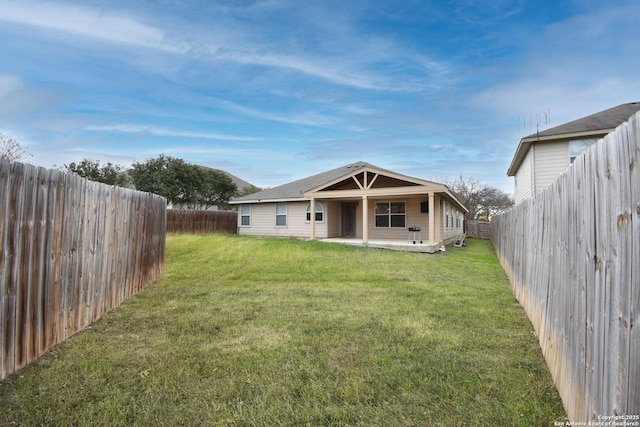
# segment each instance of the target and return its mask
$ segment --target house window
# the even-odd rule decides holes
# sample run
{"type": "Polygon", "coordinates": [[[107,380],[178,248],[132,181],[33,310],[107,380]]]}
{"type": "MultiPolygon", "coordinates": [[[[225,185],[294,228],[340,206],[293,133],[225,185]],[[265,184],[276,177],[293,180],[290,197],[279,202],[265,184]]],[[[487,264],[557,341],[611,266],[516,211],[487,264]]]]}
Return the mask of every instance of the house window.
{"type": "Polygon", "coordinates": [[[242,205],[241,208],[241,226],[250,226],[251,224],[251,206],[249,205],[242,205]]]}
{"type": "Polygon", "coordinates": [[[287,225],[287,207],[286,203],[280,203],[276,204],[276,226],[279,227],[286,227],[287,225]]]}
{"type": "Polygon", "coordinates": [[[570,163],[573,163],[575,159],[597,141],[597,139],[593,138],[592,139],[574,140],[569,142],[569,147],[570,163]]]}
{"type": "Polygon", "coordinates": [[[405,228],[405,223],[406,213],[405,202],[383,202],[381,203],[376,203],[375,214],[375,226],[382,228],[405,228]]]}
{"type": "MultiPolygon", "coordinates": [[[[315,221],[318,222],[323,222],[324,218],[324,209],[321,203],[316,202],[315,205],[315,221]]],[[[306,221],[309,222],[311,221],[311,205],[310,203],[307,207],[306,214],[306,221]]]]}

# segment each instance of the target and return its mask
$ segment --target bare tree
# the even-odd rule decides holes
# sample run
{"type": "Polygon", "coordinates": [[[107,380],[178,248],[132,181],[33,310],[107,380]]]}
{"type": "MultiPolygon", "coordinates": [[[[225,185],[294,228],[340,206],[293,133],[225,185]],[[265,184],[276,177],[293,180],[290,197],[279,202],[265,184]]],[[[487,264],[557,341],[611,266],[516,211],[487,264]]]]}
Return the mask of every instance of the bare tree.
{"type": "Polygon", "coordinates": [[[496,188],[485,186],[479,193],[479,210],[477,214],[477,219],[488,220],[493,216],[506,211],[514,205],[514,200],[512,196],[496,188]]]}
{"type": "Polygon", "coordinates": [[[479,192],[483,187],[478,179],[461,176],[459,178],[453,181],[448,181],[447,184],[455,194],[459,200],[469,211],[468,216],[469,219],[475,219],[479,209],[479,192]]]}
{"type": "Polygon", "coordinates": [[[457,179],[446,183],[464,206],[469,210],[468,219],[473,220],[477,219],[488,220],[492,216],[505,211],[514,205],[512,196],[496,188],[483,184],[477,179],[461,176],[457,179]]]}
{"type": "Polygon", "coordinates": [[[0,158],[5,158],[11,161],[19,161],[32,155],[23,145],[19,143],[17,139],[11,136],[1,133],[0,134],[0,158]]]}

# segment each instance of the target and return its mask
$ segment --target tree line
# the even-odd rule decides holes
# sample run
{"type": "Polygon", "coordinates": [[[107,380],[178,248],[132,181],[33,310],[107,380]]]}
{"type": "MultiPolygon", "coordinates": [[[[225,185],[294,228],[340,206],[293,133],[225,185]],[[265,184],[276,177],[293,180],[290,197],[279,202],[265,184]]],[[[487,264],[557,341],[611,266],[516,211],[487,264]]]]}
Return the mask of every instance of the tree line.
{"type": "MultiPolygon", "coordinates": [[[[79,162],[64,164],[60,169],[66,172],[75,174],[90,180],[116,186],[124,187],[157,194],[166,198],[168,203],[176,208],[197,209],[206,209],[216,206],[221,209],[229,209],[229,201],[232,197],[252,193],[260,189],[253,186],[239,190],[229,175],[221,171],[188,163],[181,159],[162,154],[158,157],[134,163],[129,170],[123,166],[109,162],[102,164],[98,161],[86,158],[79,162]]],[[[19,161],[32,155],[16,138],[0,133],[0,158],[5,158],[11,161],[19,161]]]]}
{"type": "Polygon", "coordinates": [[[89,159],[85,159],[78,163],[65,164],[63,169],[91,180],[107,184],[134,188],[140,191],[155,193],[166,198],[168,203],[176,208],[191,209],[208,209],[215,206],[221,209],[229,209],[229,201],[232,197],[260,190],[254,186],[240,192],[230,176],[221,171],[189,163],[181,159],[162,154],[157,157],[141,162],[134,162],[130,169],[109,162],[101,165],[99,161],[89,159]]]}

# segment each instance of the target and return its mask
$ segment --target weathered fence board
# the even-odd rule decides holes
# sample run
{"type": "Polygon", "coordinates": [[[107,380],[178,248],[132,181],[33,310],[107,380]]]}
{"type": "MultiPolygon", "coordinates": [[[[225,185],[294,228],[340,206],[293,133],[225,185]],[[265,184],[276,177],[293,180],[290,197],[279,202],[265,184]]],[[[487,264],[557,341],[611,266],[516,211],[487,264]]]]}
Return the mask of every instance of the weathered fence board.
{"type": "Polygon", "coordinates": [[[167,228],[168,232],[203,233],[228,233],[232,234],[237,232],[237,212],[221,211],[189,210],[171,209],[167,211],[167,228]]]}
{"type": "Polygon", "coordinates": [[[0,160],[0,379],[24,367],[58,344],[87,326],[158,277],[162,271],[166,230],[166,202],[160,196],[99,184],[63,172],[0,160]]]}
{"type": "MultiPolygon", "coordinates": [[[[629,180],[631,188],[631,198],[632,202],[629,222],[631,226],[630,240],[633,244],[630,256],[630,284],[637,284],[631,287],[629,294],[629,316],[630,320],[629,341],[629,367],[640,367],[640,355],[636,343],[640,342],[640,286],[636,285],[640,282],[640,234],[640,183],[640,148],[640,144],[633,142],[630,137],[629,152],[629,180]]],[[[626,404],[628,408],[640,408],[640,375],[629,373],[629,386],[627,392],[627,400],[626,404]]],[[[640,120],[630,120],[629,125],[629,135],[640,135],[640,120]]]]}
{"type": "Polygon", "coordinates": [[[572,167],[546,190],[516,206],[508,212],[492,219],[492,239],[502,265],[510,279],[514,294],[526,311],[537,333],[540,345],[571,421],[598,421],[598,415],[636,415],[640,413],[640,119],[640,112],[576,159],[572,167]]]}
{"type": "Polygon", "coordinates": [[[465,227],[467,236],[469,237],[488,240],[490,239],[490,223],[483,221],[470,220],[465,222],[465,227]]]}

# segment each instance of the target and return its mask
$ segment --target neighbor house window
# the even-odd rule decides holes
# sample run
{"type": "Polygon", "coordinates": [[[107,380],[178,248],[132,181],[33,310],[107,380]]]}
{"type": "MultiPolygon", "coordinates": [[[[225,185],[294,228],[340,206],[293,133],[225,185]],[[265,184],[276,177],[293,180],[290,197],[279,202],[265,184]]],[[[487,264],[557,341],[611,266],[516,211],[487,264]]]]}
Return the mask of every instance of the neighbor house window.
{"type": "MultiPolygon", "coordinates": [[[[315,221],[318,222],[323,222],[324,218],[324,209],[321,203],[316,202],[315,205],[315,221]]],[[[307,207],[306,214],[306,221],[309,222],[311,221],[311,205],[310,203],[307,207]]]]}
{"type": "Polygon", "coordinates": [[[241,208],[241,226],[250,226],[251,220],[251,206],[249,205],[242,205],[241,208]]]}
{"type": "Polygon", "coordinates": [[[406,211],[405,202],[383,202],[381,203],[376,203],[375,212],[375,226],[382,228],[404,228],[405,226],[406,211]]]}
{"type": "Polygon", "coordinates": [[[592,145],[598,140],[594,138],[593,139],[575,140],[569,142],[570,163],[573,163],[577,156],[578,156],[588,149],[592,145]]]}
{"type": "Polygon", "coordinates": [[[286,227],[287,225],[287,205],[284,203],[280,203],[276,204],[276,226],[282,227],[286,227]]]}

